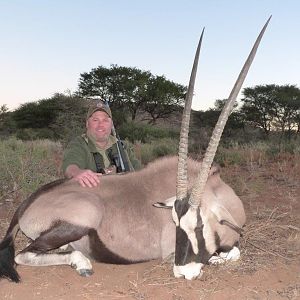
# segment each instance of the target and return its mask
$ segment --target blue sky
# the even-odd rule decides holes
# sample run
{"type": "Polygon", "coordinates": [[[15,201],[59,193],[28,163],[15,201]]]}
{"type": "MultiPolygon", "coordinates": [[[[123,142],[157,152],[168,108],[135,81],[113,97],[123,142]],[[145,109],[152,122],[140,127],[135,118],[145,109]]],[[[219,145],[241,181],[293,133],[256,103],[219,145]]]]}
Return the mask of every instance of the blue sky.
{"type": "Polygon", "coordinates": [[[300,0],[255,0],[247,1],[227,0],[221,1],[181,0],[153,0],[149,1],[135,0],[112,0],[108,1],[82,0],[0,0],[0,104],[7,104],[10,110],[17,108],[20,104],[50,97],[57,92],[76,91],[80,74],[100,65],[108,67],[114,64],[147,70],[156,75],[165,75],[168,80],[187,85],[195,51],[202,28],[206,26],[199,64],[193,109],[206,109],[213,106],[215,100],[228,97],[237,76],[259,32],[269,16],[273,16],[243,87],[250,87],[260,84],[294,84],[300,87],[300,0]]]}

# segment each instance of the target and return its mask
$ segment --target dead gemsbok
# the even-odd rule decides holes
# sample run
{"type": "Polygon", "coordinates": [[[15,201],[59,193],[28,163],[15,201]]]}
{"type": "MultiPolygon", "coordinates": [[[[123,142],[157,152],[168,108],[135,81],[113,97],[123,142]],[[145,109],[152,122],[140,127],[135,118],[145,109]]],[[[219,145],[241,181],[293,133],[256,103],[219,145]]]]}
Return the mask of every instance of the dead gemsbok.
{"type": "Polygon", "coordinates": [[[260,41],[269,21],[268,20],[257,39],[241,72],[215,127],[211,141],[202,163],[187,158],[188,132],[192,98],[203,32],[197,48],[184,108],[178,157],[168,157],[160,159],[150,164],[142,170],[128,174],[103,176],[100,188],[84,188],[72,180],[59,180],[41,187],[19,206],[12,219],[6,234],[0,245],[0,275],[18,283],[20,278],[15,268],[15,263],[29,266],[70,265],[82,276],[92,275],[92,266],[90,259],[105,263],[128,264],[166,257],[175,251],[174,276],[192,279],[201,275],[203,265],[212,262],[239,258],[240,253],[237,247],[241,228],[245,222],[245,212],[241,201],[230,187],[221,180],[218,167],[211,165],[224,127],[254,57],[260,41]],[[19,229],[31,240],[30,244],[15,256],[14,241],[16,234],[19,229]],[[69,245],[70,252],[49,253],[48,251],[69,245]],[[172,208],[172,215],[169,210],[160,208],[172,208]]]}

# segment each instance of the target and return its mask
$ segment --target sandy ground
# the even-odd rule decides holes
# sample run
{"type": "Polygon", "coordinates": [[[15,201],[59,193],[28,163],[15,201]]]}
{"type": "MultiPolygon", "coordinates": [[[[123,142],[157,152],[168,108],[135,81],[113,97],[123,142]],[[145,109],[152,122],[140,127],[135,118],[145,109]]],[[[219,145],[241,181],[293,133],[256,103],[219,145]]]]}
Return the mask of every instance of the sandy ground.
{"type": "MultiPolygon", "coordinates": [[[[240,196],[244,204],[248,219],[241,242],[242,258],[237,262],[233,262],[220,266],[205,266],[203,278],[192,281],[174,278],[172,272],[172,264],[168,262],[155,261],[127,266],[111,265],[94,263],[94,274],[88,278],[82,278],[74,270],[67,266],[51,267],[32,267],[18,266],[18,271],[22,278],[22,283],[16,284],[3,279],[0,282],[0,299],[122,299],[168,299],[172,300],[195,299],[300,299],[300,166],[293,161],[283,163],[274,163],[266,168],[255,166],[242,168],[232,167],[223,170],[225,180],[232,185],[240,196]]],[[[0,237],[4,235],[9,220],[15,208],[17,200],[3,201],[0,205],[0,237]]]]}

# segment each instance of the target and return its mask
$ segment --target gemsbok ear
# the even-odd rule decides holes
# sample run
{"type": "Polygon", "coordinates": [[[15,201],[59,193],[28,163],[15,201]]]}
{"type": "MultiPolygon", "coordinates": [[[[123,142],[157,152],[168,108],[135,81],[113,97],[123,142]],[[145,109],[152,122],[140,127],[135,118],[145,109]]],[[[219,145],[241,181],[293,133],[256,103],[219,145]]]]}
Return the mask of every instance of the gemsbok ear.
{"type": "Polygon", "coordinates": [[[242,229],[241,229],[236,221],[233,217],[232,215],[224,206],[216,204],[210,210],[220,224],[229,226],[231,228],[239,233],[241,233],[242,229]]]}
{"type": "Polygon", "coordinates": [[[176,201],[176,196],[172,196],[174,197],[171,197],[165,200],[166,201],[158,202],[154,203],[153,206],[159,208],[172,209],[174,205],[175,199],[176,201]]]}
{"type": "Polygon", "coordinates": [[[223,206],[219,205],[220,204],[215,204],[214,206],[210,208],[210,210],[216,218],[220,224],[221,220],[226,220],[230,222],[235,224],[236,222],[229,211],[223,206]]]}

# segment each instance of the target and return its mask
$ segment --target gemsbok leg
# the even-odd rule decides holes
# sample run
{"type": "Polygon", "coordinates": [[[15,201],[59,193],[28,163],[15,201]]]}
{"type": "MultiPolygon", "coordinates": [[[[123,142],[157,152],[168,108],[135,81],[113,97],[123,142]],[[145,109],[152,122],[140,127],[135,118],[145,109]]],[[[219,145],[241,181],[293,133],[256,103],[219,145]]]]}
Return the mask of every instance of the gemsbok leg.
{"type": "Polygon", "coordinates": [[[89,259],[83,255],[80,251],[74,251],[58,253],[46,253],[49,251],[60,247],[68,243],[79,240],[83,237],[88,235],[90,229],[77,226],[64,222],[58,222],[48,230],[41,233],[41,235],[31,243],[15,257],[15,261],[17,264],[34,266],[64,265],[71,265],[82,276],[88,276],[92,274],[92,265],[89,259]]]}

